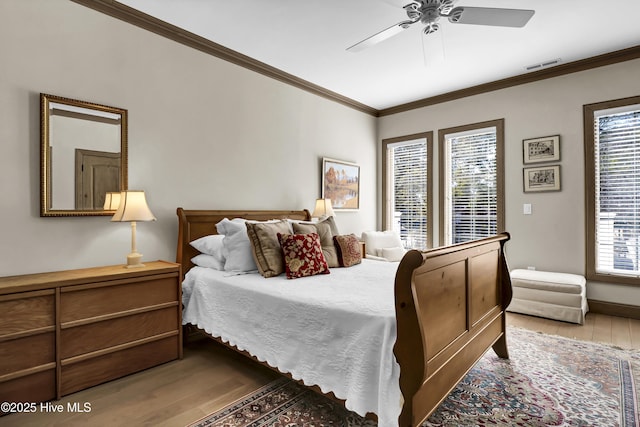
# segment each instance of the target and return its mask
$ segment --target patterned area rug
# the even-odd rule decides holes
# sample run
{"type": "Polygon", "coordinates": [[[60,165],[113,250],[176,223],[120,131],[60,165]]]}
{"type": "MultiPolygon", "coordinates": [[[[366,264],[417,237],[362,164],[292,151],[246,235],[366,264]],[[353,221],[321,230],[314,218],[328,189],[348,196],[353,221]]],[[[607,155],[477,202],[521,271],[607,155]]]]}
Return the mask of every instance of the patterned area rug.
{"type": "MultiPolygon", "coordinates": [[[[640,426],[639,412],[640,402],[636,388],[640,381],[640,353],[607,346],[572,340],[512,328],[508,330],[509,360],[500,359],[490,350],[467,375],[423,426],[610,426],[631,427],[640,426]]],[[[373,422],[348,411],[338,404],[288,379],[280,378],[260,390],[193,424],[188,427],[263,427],[376,426],[373,422]]]]}

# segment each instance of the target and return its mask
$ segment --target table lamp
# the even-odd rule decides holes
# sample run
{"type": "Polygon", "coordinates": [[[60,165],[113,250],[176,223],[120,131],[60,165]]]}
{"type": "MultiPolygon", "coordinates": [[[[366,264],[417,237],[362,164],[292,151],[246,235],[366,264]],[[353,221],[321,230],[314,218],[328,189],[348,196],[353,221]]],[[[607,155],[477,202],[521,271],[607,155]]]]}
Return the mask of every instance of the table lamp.
{"type": "Polygon", "coordinates": [[[131,222],[132,239],[131,252],[127,257],[127,261],[126,268],[144,267],[144,264],[141,263],[142,255],[136,251],[136,221],[155,221],[156,219],[150,210],[147,204],[144,191],[129,190],[120,192],[120,202],[116,211],[111,220],[115,222],[131,222]]]}
{"type": "Polygon", "coordinates": [[[312,217],[321,219],[327,217],[335,215],[333,208],[332,209],[331,199],[317,199],[314,210],[313,209],[312,217]]]}

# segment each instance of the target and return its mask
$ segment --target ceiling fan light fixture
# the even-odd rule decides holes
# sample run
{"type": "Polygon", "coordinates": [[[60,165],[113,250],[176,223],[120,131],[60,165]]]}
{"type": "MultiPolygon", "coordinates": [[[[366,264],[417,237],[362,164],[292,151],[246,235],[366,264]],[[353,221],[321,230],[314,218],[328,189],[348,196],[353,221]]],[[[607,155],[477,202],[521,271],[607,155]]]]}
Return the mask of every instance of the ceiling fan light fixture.
{"type": "Polygon", "coordinates": [[[423,30],[423,33],[426,35],[432,34],[438,31],[439,29],[440,28],[438,23],[432,22],[426,24],[423,30]]]}
{"type": "Polygon", "coordinates": [[[421,14],[418,3],[412,3],[403,7],[407,15],[410,20],[415,22],[419,21],[422,14],[421,14]]]}
{"type": "Polygon", "coordinates": [[[456,7],[449,11],[448,18],[449,22],[455,23],[459,22],[461,17],[464,10],[464,8],[462,7],[456,7]]]}
{"type": "Polygon", "coordinates": [[[454,0],[443,0],[440,5],[439,9],[441,16],[449,16],[452,11],[454,8],[454,0]]]}

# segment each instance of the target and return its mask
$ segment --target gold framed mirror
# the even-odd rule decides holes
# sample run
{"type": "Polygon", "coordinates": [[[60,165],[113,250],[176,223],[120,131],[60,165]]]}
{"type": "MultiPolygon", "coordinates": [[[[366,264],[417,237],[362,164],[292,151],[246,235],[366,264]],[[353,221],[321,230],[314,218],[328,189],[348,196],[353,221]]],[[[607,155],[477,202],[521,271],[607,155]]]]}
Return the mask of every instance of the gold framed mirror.
{"type": "Polygon", "coordinates": [[[127,110],[88,102],[60,97],[41,93],[41,216],[100,216],[113,215],[114,210],[105,209],[105,198],[107,193],[128,190],[128,180],[127,110]]]}

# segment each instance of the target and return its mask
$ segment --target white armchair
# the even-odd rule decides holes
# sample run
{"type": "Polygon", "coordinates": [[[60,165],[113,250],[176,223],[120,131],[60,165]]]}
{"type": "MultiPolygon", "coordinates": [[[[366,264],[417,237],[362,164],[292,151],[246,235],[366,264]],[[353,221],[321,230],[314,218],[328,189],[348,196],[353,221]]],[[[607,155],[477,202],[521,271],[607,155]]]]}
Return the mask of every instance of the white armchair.
{"type": "Polygon", "coordinates": [[[388,261],[400,261],[406,252],[402,244],[400,237],[396,231],[366,231],[362,233],[362,239],[365,245],[366,258],[388,261]]]}

